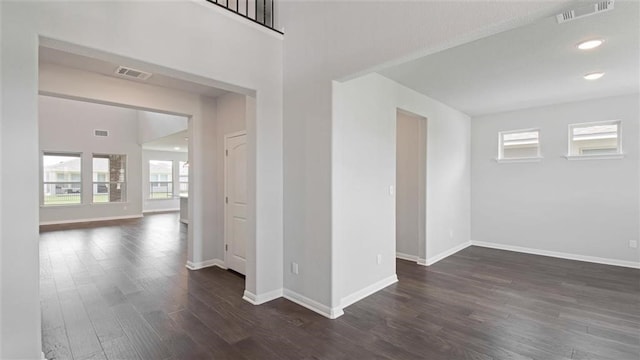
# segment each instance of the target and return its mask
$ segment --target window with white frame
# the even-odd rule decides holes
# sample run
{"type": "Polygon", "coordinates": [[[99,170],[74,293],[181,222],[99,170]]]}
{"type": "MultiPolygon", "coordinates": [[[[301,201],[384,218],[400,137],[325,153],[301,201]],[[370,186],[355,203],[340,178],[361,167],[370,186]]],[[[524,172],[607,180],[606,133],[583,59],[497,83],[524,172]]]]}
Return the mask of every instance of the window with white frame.
{"type": "Polygon", "coordinates": [[[189,166],[188,162],[180,161],[179,164],[179,187],[180,185],[179,192],[180,196],[188,196],[188,184],[189,186],[188,180],[189,166]]]}
{"type": "Polygon", "coordinates": [[[541,157],[540,148],[540,133],[539,129],[524,129],[522,130],[516,130],[499,132],[499,147],[498,160],[515,160],[538,159],[541,157]]]}
{"type": "Polygon", "coordinates": [[[571,157],[581,157],[615,155],[621,155],[622,153],[620,137],[621,123],[618,119],[614,121],[606,121],[586,123],[574,124],[569,125],[569,144],[568,155],[571,157]]]}
{"type": "Polygon", "coordinates": [[[81,154],[77,153],[57,153],[45,152],[42,156],[42,189],[43,187],[42,205],[46,206],[55,205],[70,205],[81,204],[82,200],[82,191],[81,154]]]}
{"type": "Polygon", "coordinates": [[[126,155],[100,154],[94,154],[92,159],[93,203],[101,203],[122,202],[126,201],[126,155]]]}
{"type": "Polygon", "coordinates": [[[149,199],[169,199],[173,198],[173,161],[157,160],[149,160],[149,199]]]}

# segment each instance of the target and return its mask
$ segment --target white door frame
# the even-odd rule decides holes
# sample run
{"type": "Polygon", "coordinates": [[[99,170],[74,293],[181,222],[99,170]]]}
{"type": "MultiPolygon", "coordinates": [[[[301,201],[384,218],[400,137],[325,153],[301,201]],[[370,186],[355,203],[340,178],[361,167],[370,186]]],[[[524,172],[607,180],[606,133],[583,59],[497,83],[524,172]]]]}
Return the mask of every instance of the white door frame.
{"type": "Polygon", "coordinates": [[[224,234],[223,238],[224,248],[223,247],[224,255],[224,264],[227,269],[229,269],[228,262],[228,253],[227,249],[229,232],[227,227],[228,205],[226,200],[228,196],[227,172],[228,160],[227,152],[228,150],[228,139],[244,135],[246,136],[246,130],[239,131],[228,133],[224,135],[224,175],[223,173],[224,181],[224,199],[222,199],[224,207],[224,213],[223,230],[224,234]]]}

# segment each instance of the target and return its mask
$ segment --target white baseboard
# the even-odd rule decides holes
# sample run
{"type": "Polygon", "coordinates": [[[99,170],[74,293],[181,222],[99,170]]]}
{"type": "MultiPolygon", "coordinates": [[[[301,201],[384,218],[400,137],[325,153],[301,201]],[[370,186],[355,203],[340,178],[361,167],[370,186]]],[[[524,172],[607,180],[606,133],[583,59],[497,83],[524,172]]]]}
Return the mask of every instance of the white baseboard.
{"type": "Polygon", "coordinates": [[[44,221],[39,223],[39,225],[49,225],[68,224],[77,223],[94,222],[114,220],[132,219],[137,218],[141,218],[143,217],[142,213],[137,215],[118,216],[108,217],[93,218],[81,219],[66,220],[52,221],[44,221]]]}
{"type": "Polygon", "coordinates": [[[189,220],[185,219],[180,219],[179,221],[184,224],[188,225],[189,224],[189,220]]]}
{"type": "Polygon", "coordinates": [[[199,262],[195,262],[187,261],[186,267],[190,270],[197,270],[213,266],[217,266],[218,267],[226,270],[227,268],[225,265],[224,261],[219,259],[211,259],[205,261],[199,262]]]}
{"type": "Polygon", "coordinates": [[[412,261],[416,262],[419,260],[418,256],[411,255],[399,252],[396,252],[396,258],[404,260],[412,261]]]}
{"type": "Polygon", "coordinates": [[[257,295],[245,290],[243,295],[243,299],[248,302],[254,305],[258,305],[274,300],[283,296],[283,289],[277,289],[263,294],[257,295]]]}
{"type": "Polygon", "coordinates": [[[319,303],[300,294],[290,290],[284,289],[283,296],[287,299],[304,307],[317,313],[330,319],[336,319],[344,314],[343,310],[339,307],[331,308],[319,303]]]}
{"type": "Polygon", "coordinates": [[[180,208],[171,208],[167,209],[159,209],[145,210],[144,209],[143,214],[149,214],[167,212],[176,212],[180,211],[180,208]]]}
{"type": "Polygon", "coordinates": [[[417,263],[418,265],[427,266],[427,259],[422,258],[418,258],[417,263]]]}
{"type": "Polygon", "coordinates": [[[340,305],[343,309],[352,304],[363,299],[368,296],[383,289],[388,286],[398,281],[397,275],[395,274],[368,286],[345,297],[340,300],[340,305]]]}
{"type": "Polygon", "coordinates": [[[439,261],[460,251],[472,245],[473,244],[469,241],[456,246],[448,250],[442,252],[434,256],[427,258],[425,262],[424,261],[424,265],[429,266],[434,264],[439,261]]]}
{"type": "Polygon", "coordinates": [[[601,264],[625,267],[640,269],[640,262],[627,261],[614,259],[596,257],[559,252],[536,249],[522,247],[502,244],[489,242],[476,241],[472,241],[472,245],[482,247],[530,254],[546,256],[565,259],[582,261],[601,264]]]}

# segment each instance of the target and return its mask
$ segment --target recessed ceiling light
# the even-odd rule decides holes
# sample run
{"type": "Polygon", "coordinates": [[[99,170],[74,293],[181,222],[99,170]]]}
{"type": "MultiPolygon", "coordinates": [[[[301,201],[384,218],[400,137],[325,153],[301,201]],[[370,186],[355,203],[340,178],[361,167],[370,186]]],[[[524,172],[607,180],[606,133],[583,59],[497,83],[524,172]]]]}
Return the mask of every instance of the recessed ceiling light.
{"type": "Polygon", "coordinates": [[[180,150],[180,147],[174,147],[174,150],[180,150]]]}
{"type": "Polygon", "coordinates": [[[596,48],[600,46],[604,41],[605,40],[597,39],[592,39],[594,40],[590,40],[582,42],[577,45],[578,48],[582,50],[588,50],[596,48]]]}
{"type": "Polygon", "coordinates": [[[593,73],[585,74],[584,77],[585,79],[590,80],[595,80],[601,78],[604,74],[604,72],[595,72],[593,73]]]}

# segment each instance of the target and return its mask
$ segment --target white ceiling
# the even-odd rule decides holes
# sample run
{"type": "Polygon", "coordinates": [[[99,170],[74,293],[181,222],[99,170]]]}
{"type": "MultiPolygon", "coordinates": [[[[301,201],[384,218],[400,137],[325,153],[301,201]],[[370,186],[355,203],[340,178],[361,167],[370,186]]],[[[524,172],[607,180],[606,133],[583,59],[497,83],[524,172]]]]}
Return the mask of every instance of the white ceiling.
{"type": "Polygon", "coordinates": [[[148,80],[141,80],[124,77],[114,74],[119,65],[130,66],[138,70],[146,71],[148,70],[125,64],[117,64],[99,59],[71,53],[41,46],[39,49],[39,59],[40,63],[49,63],[68,67],[118,78],[151,85],[164,87],[196,94],[212,97],[216,97],[226,93],[227,91],[209,86],[179,79],[155,73],[148,80]]]}
{"type": "Polygon", "coordinates": [[[142,148],[148,150],[164,151],[177,152],[188,152],[188,130],[183,131],[179,132],[142,144],[142,148]],[[174,149],[177,147],[178,149],[174,149]]]}
{"type": "Polygon", "coordinates": [[[508,111],[525,108],[640,92],[640,39],[639,2],[617,0],[613,10],[559,24],[554,17],[549,17],[530,25],[501,33],[383,70],[381,74],[417,91],[473,116],[508,111]],[[602,47],[589,51],[577,50],[576,43],[593,38],[601,38],[606,40],[602,47]],[[598,80],[590,81],[583,79],[583,75],[595,71],[605,71],[605,76],[598,80]]]}

